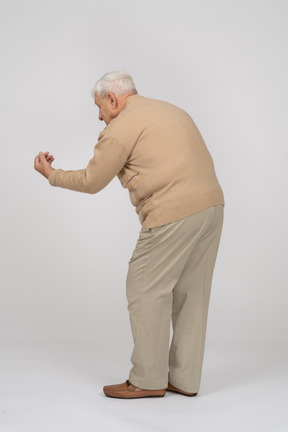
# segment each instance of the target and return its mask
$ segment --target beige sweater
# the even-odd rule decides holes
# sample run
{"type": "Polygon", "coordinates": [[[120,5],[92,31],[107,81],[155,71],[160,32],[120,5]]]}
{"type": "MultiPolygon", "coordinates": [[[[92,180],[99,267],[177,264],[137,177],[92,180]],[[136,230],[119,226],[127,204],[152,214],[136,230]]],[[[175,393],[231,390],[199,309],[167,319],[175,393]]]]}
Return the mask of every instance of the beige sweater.
{"type": "Polygon", "coordinates": [[[212,158],[194,122],[186,112],[175,106],[168,103],[143,97],[139,95],[129,96],[125,107],[116,118],[111,121],[100,134],[94,150],[94,155],[86,169],[74,171],[53,170],[49,176],[50,185],[88,193],[96,193],[102,189],[117,175],[123,187],[129,190],[131,202],[136,208],[143,230],[156,226],[160,226],[180,219],[216,205],[224,205],[223,193],[216,176],[212,158]]]}

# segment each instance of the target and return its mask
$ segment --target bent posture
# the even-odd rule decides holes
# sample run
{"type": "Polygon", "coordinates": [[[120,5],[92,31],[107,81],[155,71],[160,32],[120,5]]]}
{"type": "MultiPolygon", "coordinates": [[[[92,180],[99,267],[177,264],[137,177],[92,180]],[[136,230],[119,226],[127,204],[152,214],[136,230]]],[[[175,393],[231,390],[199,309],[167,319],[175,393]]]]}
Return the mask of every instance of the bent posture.
{"type": "Polygon", "coordinates": [[[94,100],[99,109],[99,119],[105,122],[106,126],[99,136],[92,158],[85,169],[70,172],[52,168],[53,156],[47,152],[37,155],[34,162],[36,170],[45,176],[53,186],[94,194],[103,188],[117,175],[123,187],[128,189],[131,201],[136,208],[142,227],[136,246],[130,261],[127,279],[127,296],[134,347],[131,359],[132,367],[128,380],[122,384],[103,387],[107,396],[121,398],[164,397],[166,390],[193,397],[199,391],[203,359],[208,309],[212,277],[222,229],[224,204],[223,193],[216,176],[212,158],[194,122],[186,112],[171,104],[138,95],[131,76],[121,71],[108,73],[97,82],[93,91],[94,100]],[[170,346],[170,324],[172,318],[173,338],[170,346]]]}

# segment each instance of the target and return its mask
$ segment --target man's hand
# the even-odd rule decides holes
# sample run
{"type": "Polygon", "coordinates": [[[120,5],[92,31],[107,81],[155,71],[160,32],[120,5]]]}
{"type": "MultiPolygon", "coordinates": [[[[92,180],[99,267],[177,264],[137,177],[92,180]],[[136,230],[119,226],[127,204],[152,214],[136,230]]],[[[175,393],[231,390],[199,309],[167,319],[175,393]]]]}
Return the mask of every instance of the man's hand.
{"type": "Polygon", "coordinates": [[[34,162],[34,166],[35,170],[42,174],[42,175],[48,179],[49,175],[52,170],[54,170],[51,165],[54,160],[54,159],[53,155],[49,155],[49,151],[44,153],[40,152],[35,158],[34,162]]]}

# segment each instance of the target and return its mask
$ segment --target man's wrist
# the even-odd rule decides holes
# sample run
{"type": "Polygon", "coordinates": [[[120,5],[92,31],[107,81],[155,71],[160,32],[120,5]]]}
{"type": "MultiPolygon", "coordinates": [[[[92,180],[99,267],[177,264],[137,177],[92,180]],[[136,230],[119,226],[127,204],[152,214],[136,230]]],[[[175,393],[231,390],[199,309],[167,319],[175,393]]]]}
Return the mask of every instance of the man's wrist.
{"type": "Polygon", "coordinates": [[[55,170],[54,168],[50,167],[50,168],[46,170],[45,175],[45,176],[49,181],[49,176],[51,172],[55,170]]]}

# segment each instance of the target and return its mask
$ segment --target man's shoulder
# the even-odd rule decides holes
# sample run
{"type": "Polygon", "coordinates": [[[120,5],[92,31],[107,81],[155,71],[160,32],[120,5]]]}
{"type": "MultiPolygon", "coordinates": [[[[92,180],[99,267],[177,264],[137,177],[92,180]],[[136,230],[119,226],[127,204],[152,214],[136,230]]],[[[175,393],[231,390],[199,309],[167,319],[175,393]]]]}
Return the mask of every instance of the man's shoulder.
{"type": "Polygon", "coordinates": [[[153,98],[148,97],[137,94],[128,99],[127,104],[127,108],[138,106],[140,106],[138,107],[150,105],[157,106],[168,107],[177,109],[181,109],[179,107],[172,103],[161,99],[153,98]]]}
{"type": "Polygon", "coordinates": [[[173,118],[176,114],[176,118],[183,117],[190,117],[190,115],[184,110],[171,102],[165,101],[160,99],[152,98],[140,95],[134,95],[131,99],[127,101],[127,105],[125,109],[121,112],[117,119],[122,122],[126,119],[128,121],[141,119],[145,119],[149,121],[149,118],[154,118],[159,117],[159,120],[166,118],[173,118]]]}
{"type": "Polygon", "coordinates": [[[187,121],[191,120],[190,116],[182,109],[172,103],[161,100],[142,96],[137,94],[130,97],[127,102],[125,107],[116,118],[113,119],[106,127],[103,132],[112,137],[120,141],[129,137],[138,137],[141,131],[152,125],[156,125],[159,129],[161,124],[165,127],[168,125],[178,124],[187,121]]]}

